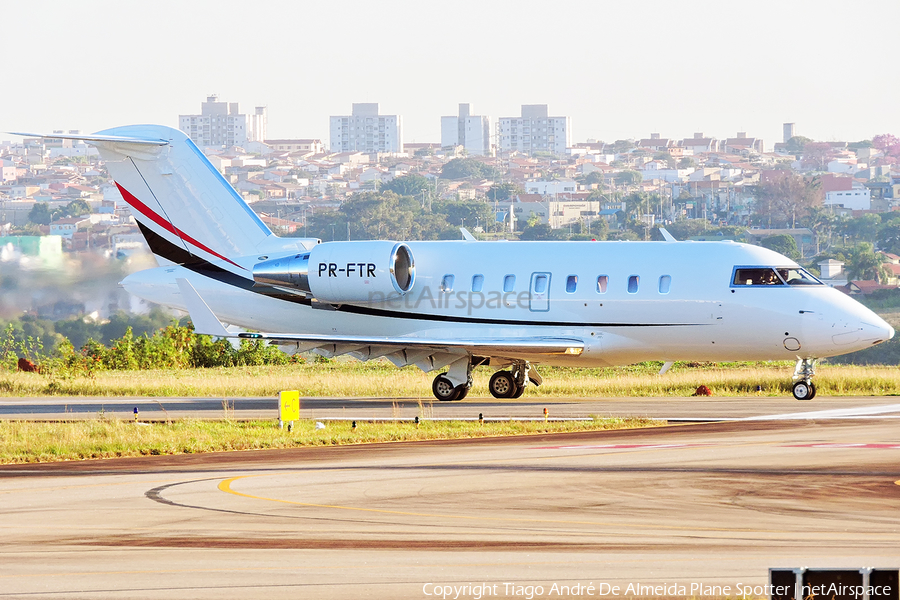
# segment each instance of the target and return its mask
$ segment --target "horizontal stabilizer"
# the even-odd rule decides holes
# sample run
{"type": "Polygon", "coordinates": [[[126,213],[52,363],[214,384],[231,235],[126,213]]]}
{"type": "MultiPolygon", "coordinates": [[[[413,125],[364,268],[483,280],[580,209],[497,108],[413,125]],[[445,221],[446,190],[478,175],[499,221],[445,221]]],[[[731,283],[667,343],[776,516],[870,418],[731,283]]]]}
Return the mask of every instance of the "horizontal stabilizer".
{"type": "Polygon", "coordinates": [[[182,296],[188,309],[191,320],[194,326],[195,333],[220,337],[234,337],[225,328],[189,281],[183,278],[178,278],[176,281],[182,296]]]}
{"type": "Polygon", "coordinates": [[[102,142],[123,143],[139,145],[160,146],[168,145],[169,141],[161,139],[130,137],[125,136],[103,135],[91,134],[87,135],[75,134],[41,134],[17,132],[5,132],[11,135],[17,135],[27,137],[35,137],[57,139],[63,139],[90,142],[102,142]]]}

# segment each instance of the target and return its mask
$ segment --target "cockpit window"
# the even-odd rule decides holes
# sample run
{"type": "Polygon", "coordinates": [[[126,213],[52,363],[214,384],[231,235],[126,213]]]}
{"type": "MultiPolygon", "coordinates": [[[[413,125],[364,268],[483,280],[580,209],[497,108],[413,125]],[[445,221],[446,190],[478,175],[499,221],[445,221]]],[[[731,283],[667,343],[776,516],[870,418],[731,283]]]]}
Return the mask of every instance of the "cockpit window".
{"type": "Polygon", "coordinates": [[[789,285],[795,286],[804,285],[823,285],[820,281],[804,269],[800,268],[779,268],[777,270],[782,279],[789,285]]]}
{"type": "Polygon", "coordinates": [[[791,286],[814,285],[824,285],[806,270],[799,267],[776,268],[772,267],[765,267],[743,268],[739,267],[734,270],[732,286],[782,286],[786,284],[791,286]]]}
{"type": "Polygon", "coordinates": [[[738,286],[755,286],[784,285],[774,268],[739,268],[734,270],[733,285],[738,286]]]}

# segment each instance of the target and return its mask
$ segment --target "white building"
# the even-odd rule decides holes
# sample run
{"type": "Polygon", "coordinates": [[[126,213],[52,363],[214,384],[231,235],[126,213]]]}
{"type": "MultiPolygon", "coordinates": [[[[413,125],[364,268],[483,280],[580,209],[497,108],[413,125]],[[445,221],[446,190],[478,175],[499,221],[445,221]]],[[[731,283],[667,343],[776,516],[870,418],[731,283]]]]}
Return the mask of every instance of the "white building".
{"type": "Polygon", "coordinates": [[[13,182],[17,180],[17,165],[11,161],[4,160],[0,160],[0,182],[13,182]]]}
{"type": "Polygon", "coordinates": [[[379,103],[353,103],[351,116],[330,116],[330,152],[364,152],[368,154],[381,153],[403,153],[402,136],[402,118],[398,115],[379,115],[379,103]]]}
{"type": "Polygon", "coordinates": [[[257,142],[264,142],[267,137],[267,107],[255,107],[254,112],[250,117],[249,129],[247,137],[248,141],[257,142]]]}
{"type": "Polygon", "coordinates": [[[571,144],[571,129],[569,117],[548,117],[548,105],[522,105],[521,117],[504,117],[499,119],[498,125],[500,150],[505,152],[516,151],[531,154],[538,152],[544,152],[562,156],[571,144]]]}
{"type": "Polygon", "coordinates": [[[551,180],[549,181],[534,181],[525,183],[525,188],[526,194],[552,195],[564,193],[575,193],[577,190],[577,183],[573,180],[551,180]]]}
{"type": "Polygon", "coordinates": [[[220,147],[241,146],[250,141],[262,141],[266,135],[266,107],[258,107],[249,120],[247,115],[240,113],[238,103],[221,103],[216,95],[211,95],[201,106],[201,115],[179,115],[179,129],[190,137],[199,147],[220,147]],[[258,133],[253,127],[261,129],[258,133]]]}
{"type": "Polygon", "coordinates": [[[490,140],[490,119],[486,116],[477,116],[471,115],[469,103],[460,103],[459,108],[459,116],[441,116],[441,148],[447,148],[461,145],[469,155],[486,156],[491,155],[490,140]]]}

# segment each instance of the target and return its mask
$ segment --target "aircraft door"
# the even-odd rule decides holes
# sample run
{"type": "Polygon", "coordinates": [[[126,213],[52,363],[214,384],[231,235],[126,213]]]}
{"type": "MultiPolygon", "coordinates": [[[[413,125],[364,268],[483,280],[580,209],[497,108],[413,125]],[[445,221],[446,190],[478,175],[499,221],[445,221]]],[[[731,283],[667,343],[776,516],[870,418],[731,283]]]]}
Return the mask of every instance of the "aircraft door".
{"type": "Polygon", "coordinates": [[[532,312],[545,312],[549,311],[549,301],[551,273],[547,272],[534,272],[531,277],[529,303],[529,307],[532,312]]]}

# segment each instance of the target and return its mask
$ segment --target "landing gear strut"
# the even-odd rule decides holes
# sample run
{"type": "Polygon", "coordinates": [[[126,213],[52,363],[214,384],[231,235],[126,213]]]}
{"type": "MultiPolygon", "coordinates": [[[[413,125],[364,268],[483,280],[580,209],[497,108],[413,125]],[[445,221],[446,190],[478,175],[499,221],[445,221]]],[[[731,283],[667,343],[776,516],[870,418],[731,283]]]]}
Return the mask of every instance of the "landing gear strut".
{"type": "Polygon", "coordinates": [[[449,366],[449,370],[445,373],[437,375],[433,381],[432,390],[435,397],[441,401],[452,401],[461,400],[466,397],[473,384],[472,371],[474,365],[471,357],[465,357],[454,361],[449,366]]]}
{"type": "Polygon", "coordinates": [[[816,394],[816,388],[812,381],[815,371],[816,359],[803,358],[805,359],[798,359],[793,377],[793,382],[792,392],[794,397],[798,400],[810,400],[814,398],[816,394]]]}

